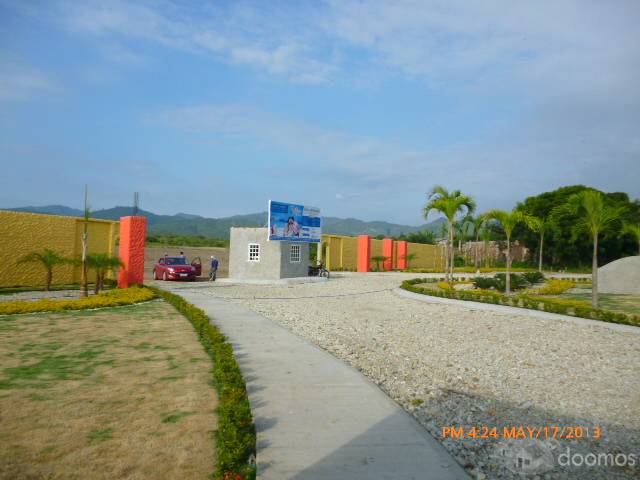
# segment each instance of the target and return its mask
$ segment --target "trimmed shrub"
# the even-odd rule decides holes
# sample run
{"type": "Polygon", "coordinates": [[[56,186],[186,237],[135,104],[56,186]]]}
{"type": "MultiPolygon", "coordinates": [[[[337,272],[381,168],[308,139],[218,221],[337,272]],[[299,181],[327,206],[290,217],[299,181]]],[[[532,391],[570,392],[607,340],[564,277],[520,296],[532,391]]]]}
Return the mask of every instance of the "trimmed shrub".
{"type": "Polygon", "coordinates": [[[547,284],[536,291],[536,294],[543,295],[559,295],[563,293],[574,286],[573,282],[569,280],[550,279],[547,284]]]}
{"type": "Polygon", "coordinates": [[[453,285],[451,283],[444,281],[442,281],[437,283],[437,287],[444,290],[449,290],[453,289],[453,285]]]}
{"type": "Polygon", "coordinates": [[[496,288],[496,280],[492,277],[474,277],[473,282],[474,286],[478,289],[484,290],[488,290],[492,288],[496,288]]]}
{"type": "Polygon", "coordinates": [[[256,474],[255,465],[249,463],[256,453],[256,434],[244,379],[233,355],[233,348],[217,327],[211,324],[204,311],[190,304],[180,296],[154,288],[154,292],[171,304],[191,322],[198,335],[200,341],[213,361],[213,380],[219,396],[218,417],[218,428],[215,434],[216,442],[216,469],[215,478],[239,480],[254,479],[256,474]]]}
{"type": "Polygon", "coordinates": [[[45,299],[34,301],[14,301],[0,302],[0,315],[19,314],[46,312],[57,312],[69,310],[77,310],[92,309],[128,305],[148,301],[156,297],[154,292],[147,288],[141,287],[132,287],[125,289],[116,289],[88,297],[76,299],[45,299]]]}
{"type": "Polygon", "coordinates": [[[542,282],[545,278],[543,273],[538,271],[534,271],[532,272],[524,272],[522,275],[525,281],[532,285],[542,282]]]}
{"type": "Polygon", "coordinates": [[[422,283],[429,283],[430,279],[417,278],[404,281],[400,287],[405,290],[421,294],[445,298],[518,307],[544,311],[614,323],[630,325],[640,327],[640,315],[634,315],[591,308],[588,302],[553,298],[546,298],[527,295],[507,296],[491,290],[468,290],[458,291],[454,289],[449,290],[429,289],[415,286],[422,283]]]}
{"type": "MultiPolygon", "coordinates": [[[[511,290],[517,290],[525,288],[528,284],[521,275],[518,274],[510,273],[510,286],[511,290]]],[[[495,288],[502,292],[506,291],[506,273],[499,273],[494,276],[495,282],[495,288]]]]}

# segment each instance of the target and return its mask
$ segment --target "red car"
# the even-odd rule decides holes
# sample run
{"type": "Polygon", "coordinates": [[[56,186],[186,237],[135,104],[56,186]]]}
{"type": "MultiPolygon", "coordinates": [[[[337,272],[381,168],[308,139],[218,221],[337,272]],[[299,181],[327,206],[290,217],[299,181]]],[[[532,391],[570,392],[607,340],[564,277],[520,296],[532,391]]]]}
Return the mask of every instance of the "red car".
{"type": "Polygon", "coordinates": [[[160,279],[165,280],[181,280],[194,281],[196,277],[201,275],[202,266],[199,258],[194,259],[191,264],[188,264],[186,258],[181,256],[174,257],[166,256],[159,259],[153,269],[153,279],[156,280],[160,279]]]}

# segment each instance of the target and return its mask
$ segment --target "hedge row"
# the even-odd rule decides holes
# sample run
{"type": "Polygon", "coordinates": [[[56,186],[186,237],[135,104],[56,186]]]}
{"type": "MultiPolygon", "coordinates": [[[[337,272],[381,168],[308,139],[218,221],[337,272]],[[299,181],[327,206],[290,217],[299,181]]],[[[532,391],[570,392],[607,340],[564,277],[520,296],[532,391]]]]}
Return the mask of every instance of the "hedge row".
{"type": "Polygon", "coordinates": [[[165,291],[150,287],[158,295],[171,304],[191,322],[199,337],[200,341],[213,361],[213,381],[218,392],[219,404],[217,411],[218,417],[218,428],[216,432],[216,453],[217,465],[215,478],[229,480],[254,479],[256,474],[254,463],[250,463],[250,459],[255,458],[256,446],[256,435],[245,383],[239,367],[233,355],[232,346],[218,328],[211,324],[204,311],[190,304],[180,296],[165,291]]]}
{"type": "Polygon", "coordinates": [[[416,293],[439,297],[524,308],[597,320],[613,323],[640,326],[640,316],[608,311],[601,309],[594,309],[585,302],[569,300],[543,298],[535,296],[525,295],[508,296],[494,291],[485,290],[481,291],[445,290],[427,289],[415,286],[416,284],[433,283],[435,279],[416,278],[411,280],[407,280],[402,283],[401,288],[416,293]]]}
{"type": "Polygon", "coordinates": [[[116,289],[87,297],[75,299],[44,299],[33,301],[12,301],[0,302],[0,315],[19,314],[45,312],[57,312],[71,310],[79,310],[111,307],[127,305],[148,301],[156,297],[154,292],[147,288],[141,287],[132,287],[125,289],[116,289]]]}

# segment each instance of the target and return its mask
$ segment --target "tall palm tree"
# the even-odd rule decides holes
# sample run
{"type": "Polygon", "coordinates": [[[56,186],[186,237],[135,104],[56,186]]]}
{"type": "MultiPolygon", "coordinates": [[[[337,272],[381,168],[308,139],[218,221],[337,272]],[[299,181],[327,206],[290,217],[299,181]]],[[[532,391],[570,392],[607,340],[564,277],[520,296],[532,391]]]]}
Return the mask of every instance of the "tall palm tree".
{"type": "Polygon", "coordinates": [[[524,223],[529,225],[531,221],[531,217],[518,210],[512,210],[511,212],[495,209],[484,214],[487,220],[494,220],[500,223],[505,233],[507,242],[506,255],[506,294],[510,295],[510,278],[511,256],[510,248],[511,238],[514,228],[519,224],[524,223]]]}
{"type": "Polygon", "coordinates": [[[117,257],[112,257],[104,253],[87,254],[87,262],[88,268],[95,270],[96,276],[94,292],[97,294],[104,286],[104,280],[106,273],[110,270],[123,266],[122,261],[117,257]]]}
{"type": "Polygon", "coordinates": [[[532,216],[530,219],[529,228],[534,232],[539,234],[539,263],[538,268],[539,272],[542,272],[543,254],[544,239],[545,233],[549,225],[549,221],[541,218],[532,216]]]}
{"type": "Polygon", "coordinates": [[[88,265],[87,261],[88,247],[88,224],[90,213],[90,208],[88,204],[88,186],[85,185],[84,211],[83,218],[83,231],[81,239],[82,239],[82,248],[80,290],[80,297],[88,297],[88,265]]]}
{"type": "Polygon", "coordinates": [[[636,224],[629,223],[625,223],[623,227],[623,233],[632,235],[636,240],[638,243],[639,250],[638,251],[639,256],[640,254],[640,223],[636,224]]]}
{"type": "Polygon", "coordinates": [[[478,245],[480,237],[480,232],[483,225],[486,220],[483,215],[479,215],[475,216],[471,216],[469,219],[470,224],[473,228],[473,232],[475,236],[474,251],[474,268],[478,268],[479,261],[478,254],[478,245]]]}
{"type": "Polygon", "coordinates": [[[19,264],[26,263],[39,263],[46,269],[46,290],[49,291],[51,286],[53,275],[53,268],[57,265],[63,264],[68,262],[68,260],[52,250],[45,248],[44,251],[31,253],[20,258],[18,262],[19,264]]]}
{"type": "Polygon", "coordinates": [[[449,250],[447,280],[452,282],[453,278],[454,252],[454,222],[456,217],[460,214],[470,215],[475,209],[476,205],[474,200],[469,196],[462,194],[459,189],[450,192],[445,188],[441,186],[435,186],[430,193],[426,204],[423,209],[424,218],[427,219],[430,212],[436,211],[444,215],[447,219],[449,236],[448,245],[449,250]]]}
{"type": "Polygon", "coordinates": [[[597,309],[599,304],[598,291],[598,238],[601,233],[612,230],[619,224],[621,217],[625,211],[625,207],[613,207],[605,205],[602,193],[592,189],[587,189],[568,197],[567,203],[554,209],[554,214],[565,212],[578,216],[577,222],[573,226],[573,236],[576,237],[581,234],[589,234],[592,238],[593,247],[592,260],[592,307],[597,309]]]}

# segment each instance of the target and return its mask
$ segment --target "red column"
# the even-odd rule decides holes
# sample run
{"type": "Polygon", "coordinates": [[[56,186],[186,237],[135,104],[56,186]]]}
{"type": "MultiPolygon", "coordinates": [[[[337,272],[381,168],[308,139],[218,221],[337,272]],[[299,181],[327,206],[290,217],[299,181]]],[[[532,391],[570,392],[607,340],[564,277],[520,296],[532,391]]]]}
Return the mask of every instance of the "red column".
{"type": "Polygon", "coordinates": [[[359,235],[358,238],[358,247],[357,270],[359,272],[369,272],[370,270],[371,244],[371,240],[370,236],[366,235],[359,235]]]}
{"type": "Polygon", "coordinates": [[[393,243],[394,243],[393,239],[382,239],[382,255],[387,258],[383,263],[383,271],[388,271],[392,270],[393,266],[393,243]]]}
{"type": "Polygon", "coordinates": [[[408,241],[397,241],[397,268],[402,270],[407,268],[407,263],[406,256],[408,252],[408,241]]]}
{"type": "Polygon", "coordinates": [[[118,280],[118,288],[126,288],[134,284],[143,284],[144,276],[144,251],[146,236],[146,225],[147,221],[146,217],[140,216],[129,216],[120,218],[120,258],[124,265],[119,271],[118,280]]]}

